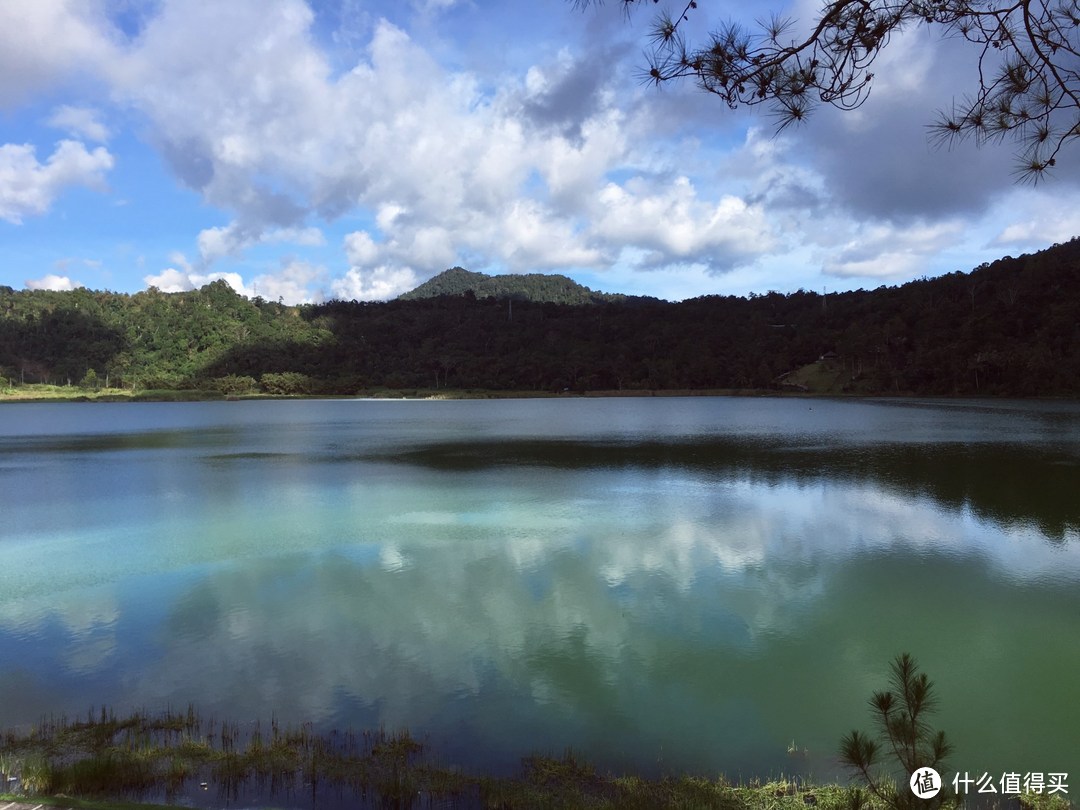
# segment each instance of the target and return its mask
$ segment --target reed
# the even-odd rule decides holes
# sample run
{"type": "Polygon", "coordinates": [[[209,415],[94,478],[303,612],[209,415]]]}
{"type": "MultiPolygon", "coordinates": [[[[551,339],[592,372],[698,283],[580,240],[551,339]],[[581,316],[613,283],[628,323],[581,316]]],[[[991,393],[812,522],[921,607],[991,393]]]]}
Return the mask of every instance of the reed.
{"type": "MultiPolygon", "coordinates": [[[[688,776],[657,779],[602,773],[570,749],[560,757],[534,755],[523,759],[520,774],[503,778],[470,775],[433,762],[428,747],[405,731],[316,732],[310,723],[284,726],[272,717],[268,726],[200,718],[193,705],[152,715],[142,710],[120,717],[110,709],[91,710],[84,719],[49,716],[31,728],[0,732],[0,774],[15,777],[20,796],[64,795],[69,806],[115,807],[117,799],[175,800],[187,790],[215,790],[221,799],[234,802],[249,792],[264,798],[310,795],[315,802],[322,795],[352,796],[364,805],[406,808],[430,806],[524,808],[715,808],[727,810],[848,810],[855,791],[842,785],[809,785],[796,778],[734,786],[723,779],[688,776]]],[[[1031,810],[1067,810],[1071,805],[1059,797],[1041,796],[1023,804],[1031,810]]],[[[869,810],[882,810],[871,801],[869,810]]]]}

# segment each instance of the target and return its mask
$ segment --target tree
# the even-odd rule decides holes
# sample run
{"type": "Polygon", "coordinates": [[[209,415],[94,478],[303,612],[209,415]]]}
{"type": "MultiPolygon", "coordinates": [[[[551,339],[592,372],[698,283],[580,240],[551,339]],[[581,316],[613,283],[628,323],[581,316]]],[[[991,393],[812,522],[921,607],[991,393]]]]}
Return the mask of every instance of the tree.
{"type": "MultiPolygon", "coordinates": [[[[904,653],[892,661],[891,690],[876,692],[869,702],[879,729],[877,740],[855,729],[841,740],[840,760],[862,778],[870,792],[888,807],[900,810],[916,807],[930,809],[956,805],[956,796],[940,784],[941,791],[931,799],[918,799],[908,787],[908,783],[915,771],[930,768],[941,772],[943,762],[952,749],[942,731],[933,732],[924,717],[935,709],[936,699],[932,683],[910,654],[904,653]],[[879,772],[883,753],[891,754],[902,770],[902,781],[899,785],[890,774],[879,772]]],[[[855,805],[860,806],[866,796],[856,792],[855,805]]]]}
{"type": "Polygon", "coordinates": [[[93,368],[89,368],[86,372],[80,383],[80,387],[87,389],[96,389],[100,387],[100,382],[96,372],[93,368]]]}
{"type": "MultiPolygon", "coordinates": [[[[690,43],[684,35],[685,23],[700,4],[695,0],[676,0],[676,13],[661,11],[654,20],[650,35],[652,50],[642,78],[656,85],[689,78],[731,107],[765,105],[774,112],[780,129],[805,120],[816,106],[824,104],[848,110],[862,106],[871,91],[873,62],[895,34],[920,24],[939,29],[944,36],[959,37],[974,46],[979,79],[975,91],[948,110],[940,111],[930,129],[941,143],[970,138],[977,142],[1010,139],[1017,143],[1018,176],[1036,183],[1055,163],[1060,150],[1080,134],[1080,0],[828,0],[805,34],[796,36],[794,20],[774,15],[751,28],[729,21],[701,43],[690,43]]],[[[628,12],[647,0],[619,0],[628,12]]],[[[604,0],[571,0],[579,8],[604,0]]]]}

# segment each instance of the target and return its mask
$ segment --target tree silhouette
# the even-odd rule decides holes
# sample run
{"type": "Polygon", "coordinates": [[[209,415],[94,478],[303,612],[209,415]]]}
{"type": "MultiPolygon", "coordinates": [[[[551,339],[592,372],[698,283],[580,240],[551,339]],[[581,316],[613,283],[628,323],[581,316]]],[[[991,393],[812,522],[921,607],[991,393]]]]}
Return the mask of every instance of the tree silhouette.
{"type": "MultiPolygon", "coordinates": [[[[912,775],[928,768],[939,770],[952,749],[943,731],[933,731],[924,718],[936,708],[936,698],[933,685],[925,673],[921,673],[913,657],[906,652],[895,658],[891,665],[891,689],[874,693],[869,703],[880,732],[876,739],[857,730],[851,732],[841,740],[840,761],[860,776],[871,794],[892,810],[951,807],[958,805],[956,795],[940,784],[936,785],[941,791],[930,799],[919,799],[906,787],[912,775]],[[890,757],[900,767],[899,780],[886,769],[879,770],[890,757]]],[[[855,792],[853,804],[855,808],[865,806],[865,795],[855,792]]]]}
{"type": "MultiPolygon", "coordinates": [[[[1009,138],[1017,143],[1017,174],[1035,183],[1054,165],[1063,145],[1080,136],[1080,0],[828,0],[805,35],[795,35],[795,21],[775,15],[750,27],[729,21],[698,44],[687,41],[684,24],[700,5],[696,0],[676,0],[675,12],[667,8],[656,15],[649,36],[652,47],[642,78],[656,85],[687,78],[731,107],[765,105],[773,111],[780,129],[805,120],[815,106],[825,104],[848,110],[862,106],[872,87],[874,61],[896,33],[920,25],[936,28],[946,37],[960,38],[973,45],[979,78],[975,90],[948,110],[940,111],[930,129],[942,144],[969,137],[978,143],[1009,138]]],[[[657,4],[659,0],[618,0],[628,13],[636,6],[657,4]]],[[[604,0],[571,0],[578,7],[602,4],[604,0]]]]}

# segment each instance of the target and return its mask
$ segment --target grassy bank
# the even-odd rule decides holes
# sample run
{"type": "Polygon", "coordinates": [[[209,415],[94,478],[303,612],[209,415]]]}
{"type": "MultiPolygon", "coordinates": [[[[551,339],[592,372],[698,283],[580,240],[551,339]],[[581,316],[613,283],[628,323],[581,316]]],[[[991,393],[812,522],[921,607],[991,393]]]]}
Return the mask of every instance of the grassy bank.
{"type": "Polygon", "coordinates": [[[133,401],[195,401],[220,400],[225,398],[221,393],[209,390],[194,389],[188,390],[142,389],[137,390],[110,388],[89,389],[76,386],[65,386],[38,384],[27,384],[5,387],[0,387],[0,402],[63,402],[86,401],[118,402],[133,401]]]}
{"type": "MultiPolygon", "coordinates": [[[[446,389],[380,388],[357,391],[351,394],[297,395],[278,395],[262,393],[250,393],[227,395],[219,391],[208,389],[89,389],[74,386],[61,386],[37,384],[0,388],[0,402],[185,402],[266,399],[314,399],[337,398],[412,399],[491,399],[556,397],[554,393],[531,391],[502,391],[446,389]]],[[[637,394],[650,395],[650,391],[637,394]]]]}
{"type": "Polygon", "coordinates": [[[0,388],[0,402],[60,402],[81,401],[114,402],[163,401],[209,401],[229,399],[289,399],[334,398],[413,399],[452,400],[463,399],[501,399],[579,397],[674,397],[697,396],[768,396],[781,397],[814,395],[810,393],[789,390],[761,389],[717,389],[603,390],[576,392],[559,392],[524,390],[397,388],[376,388],[360,390],[347,394],[305,395],[276,395],[257,393],[229,395],[210,389],[128,389],[106,388],[93,389],[70,386],[27,384],[0,388]]]}
{"type": "MultiPolygon", "coordinates": [[[[185,712],[141,713],[120,717],[104,709],[82,719],[50,718],[29,729],[4,731],[0,739],[0,772],[5,783],[17,789],[2,799],[80,808],[140,808],[139,801],[189,803],[191,794],[205,793],[206,803],[219,806],[245,799],[292,806],[330,796],[373,806],[414,807],[543,808],[721,808],[725,810],[794,810],[852,807],[855,789],[845,785],[813,785],[789,778],[734,786],[721,777],[682,776],[652,779],[601,772],[570,751],[559,757],[536,755],[525,757],[517,774],[505,778],[471,774],[438,762],[436,753],[405,732],[315,733],[310,725],[286,728],[272,721],[268,726],[201,719],[191,706],[185,712]]],[[[1042,810],[1067,810],[1071,805],[1058,797],[1039,796],[1032,806],[1042,810]]]]}

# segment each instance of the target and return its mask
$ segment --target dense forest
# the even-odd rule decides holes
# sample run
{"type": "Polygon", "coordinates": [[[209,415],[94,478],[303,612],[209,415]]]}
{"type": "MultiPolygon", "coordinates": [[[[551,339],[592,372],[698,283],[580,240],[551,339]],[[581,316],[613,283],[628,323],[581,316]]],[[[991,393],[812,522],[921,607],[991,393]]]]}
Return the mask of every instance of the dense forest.
{"type": "Polygon", "coordinates": [[[455,267],[441,273],[410,291],[399,296],[399,300],[413,300],[450,295],[462,295],[471,291],[476,298],[503,298],[572,305],[602,303],[622,303],[634,301],[656,301],[657,299],[599,292],[594,291],[565,276],[557,274],[517,274],[492,276],[455,267]]]}
{"type": "Polygon", "coordinates": [[[1080,239],[1031,255],[1004,258],[971,271],[889,287],[827,295],[804,291],[735,297],[706,296],[675,303],[646,298],[602,296],[559,276],[494,277],[500,286],[476,292],[461,280],[479,284],[492,277],[455,268],[427,286],[429,296],[443,283],[457,284],[456,293],[378,302],[341,301],[295,306],[242,297],[221,281],[190,292],[168,294],[152,289],[131,295],[82,289],[66,292],[0,290],[0,374],[11,385],[45,383],[149,389],[211,388],[227,394],[349,394],[377,389],[477,389],[587,392],[591,390],[794,389],[857,393],[907,393],[949,395],[1080,395],[1080,239]],[[797,370],[823,366],[831,370],[830,387],[815,389],[797,370]],[[573,304],[542,300],[553,283],[557,294],[590,302],[573,304]]]}

